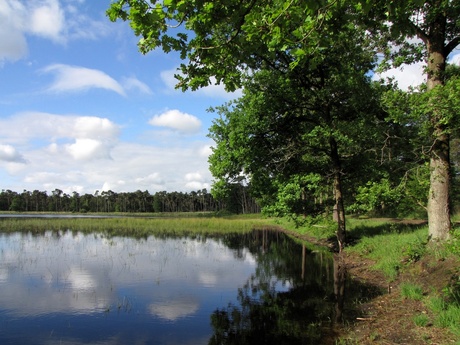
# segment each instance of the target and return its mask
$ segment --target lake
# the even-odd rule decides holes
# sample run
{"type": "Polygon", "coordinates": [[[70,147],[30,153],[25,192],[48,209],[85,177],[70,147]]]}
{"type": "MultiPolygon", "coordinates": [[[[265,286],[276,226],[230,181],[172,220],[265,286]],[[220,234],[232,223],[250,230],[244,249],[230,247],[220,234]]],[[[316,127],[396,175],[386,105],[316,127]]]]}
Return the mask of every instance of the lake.
{"type": "Polygon", "coordinates": [[[245,234],[230,234],[214,237],[199,235],[192,237],[151,236],[147,238],[109,237],[99,234],[85,235],[77,232],[57,231],[42,234],[20,233],[0,234],[0,344],[259,344],[321,344],[331,332],[335,320],[340,320],[343,302],[343,284],[338,282],[339,273],[330,253],[313,252],[279,232],[255,231],[245,234]]]}

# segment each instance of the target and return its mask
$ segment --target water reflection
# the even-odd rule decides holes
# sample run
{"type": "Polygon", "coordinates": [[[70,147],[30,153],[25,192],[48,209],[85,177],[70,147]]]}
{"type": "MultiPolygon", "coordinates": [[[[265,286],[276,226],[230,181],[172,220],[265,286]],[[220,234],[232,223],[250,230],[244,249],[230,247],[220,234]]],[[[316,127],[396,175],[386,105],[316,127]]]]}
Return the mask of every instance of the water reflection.
{"type": "Polygon", "coordinates": [[[337,308],[343,304],[343,291],[336,285],[343,276],[329,254],[312,252],[277,232],[257,231],[246,235],[229,234],[218,238],[197,237],[193,238],[174,237],[138,239],[64,232],[48,232],[43,235],[17,234],[0,234],[0,343],[17,344],[87,343],[98,344],[293,344],[317,344],[324,332],[324,326],[341,317],[337,308]]]}

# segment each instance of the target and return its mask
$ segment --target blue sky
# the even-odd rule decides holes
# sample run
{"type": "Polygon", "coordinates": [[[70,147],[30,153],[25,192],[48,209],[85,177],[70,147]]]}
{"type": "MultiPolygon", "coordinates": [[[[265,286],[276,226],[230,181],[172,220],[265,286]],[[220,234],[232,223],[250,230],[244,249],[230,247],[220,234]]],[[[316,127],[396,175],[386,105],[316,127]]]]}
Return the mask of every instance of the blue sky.
{"type": "MultiPolygon", "coordinates": [[[[137,51],[137,40],[126,22],[111,23],[104,14],[111,0],[0,0],[0,139],[0,189],[52,191],[57,188],[67,192],[92,193],[109,189],[116,192],[146,190],[152,193],[159,191],[193,191],[211,187],[212,180],[207,161],[212,143],[206,136],[214,115],[206,111],[209,107],[219,105],[239,95],[226,93],[221,86],[213,86],[194,92],[182,92],[174,89],[175,81],[173,76],[181,61],[176,54],[165,54],[159,49],[144,56],[137,51]]],[[[394,75],[403,88],[420,83],[423,79],[421,65],[405,66],[403,71],[389,71],[385,75],[394,75]]],[[[460,55],[457,50],[453,56],[457,62],[460,55]]]]}
{"type": "Polygon", "coordinates": [[[126,22],[111,23],[104,14],[111,0],[1,0],[0,5],[0,150],[0,188],[17,191],[38,189],[50,192],[58,187],[65,192],[91,193],[110,189],[116,192],[146,190],[152,193],[159,191],[188,191],[211,187],[212,180],[207,163],[211,142],[207,135],[213,114],[206,112],[209,107],[222,104],[236,95],[226,93],[221,86],[208,87],[197,92],[182,92],[174,89],[175,81],[173,76],[181,61],[175,54],[164,54],[160,49],[144,56],[137,51],[137,40],[126,22]]]}

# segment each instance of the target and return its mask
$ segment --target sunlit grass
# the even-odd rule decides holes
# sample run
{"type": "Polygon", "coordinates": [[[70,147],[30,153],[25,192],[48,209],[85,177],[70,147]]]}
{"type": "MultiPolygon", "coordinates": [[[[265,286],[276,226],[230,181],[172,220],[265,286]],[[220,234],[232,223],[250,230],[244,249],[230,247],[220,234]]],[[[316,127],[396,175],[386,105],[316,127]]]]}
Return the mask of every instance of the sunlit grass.
{"type": "Polygon", "coordinates": [[[427,227],[422,227],[410,233],[388,233],[367,237],[363,237],[358,241],[356,245],[346,248],[351,252],[356,252],[361,255],[363,255],[376,261],[376,263],[373,268],[380,270],[385,274],[386,278],[390,281],[394,280],[397,276],[403,262],[410,262],[415,261],[423,254],[424,244],[428,235],[428,231],[427,227]]]}
{"type": "Polygon", "coordinates": [[[0,231],[5,232],[27,231],[37,233],[48,231],[76,231],[84,233],[90,233],[94,232],[115,235],[143,236],[163,234],[165,233],[172,234],[243,232],[248,232],[257,228],[265,228],[269,226],[264,218],[258,217],[235,217],[192,217],[152,218],[130,217],[104,218],[4,218],[0,219],[0,231]]]}
{"type": "Polygon", "coordinates": [[[428,306],[436,316],[434,322],[435,326],[443,328],[447,328],[454,334],[460,338],[460,305],[453,303],[447,303],[441,296],[436,296],[431,298],[428,302],[428,306]]]}
{"type": "Polygon", "coordinates": [[[401,296],[404,298],[412,300],[418,301],[422,300],[423,296],[423,291],[421,287],[419,285],[407,282],[403,282],[400,287],[401,291],[401,296]]]}

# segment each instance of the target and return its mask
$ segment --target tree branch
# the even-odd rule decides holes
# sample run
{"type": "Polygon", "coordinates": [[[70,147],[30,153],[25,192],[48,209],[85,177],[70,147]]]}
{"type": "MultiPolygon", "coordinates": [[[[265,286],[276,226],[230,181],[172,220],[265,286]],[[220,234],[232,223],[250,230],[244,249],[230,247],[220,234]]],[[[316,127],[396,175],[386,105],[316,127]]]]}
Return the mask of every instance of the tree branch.
{"type": "Polygon", "coordinates": [[[457,36],[449,42],[445,47],[444,49],[444,53],[446,57],[460,44],[460,36],[457,36]]]}

